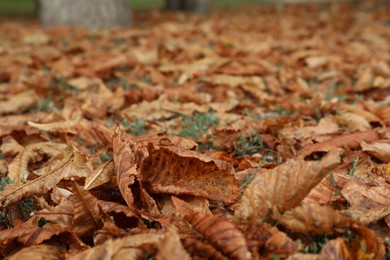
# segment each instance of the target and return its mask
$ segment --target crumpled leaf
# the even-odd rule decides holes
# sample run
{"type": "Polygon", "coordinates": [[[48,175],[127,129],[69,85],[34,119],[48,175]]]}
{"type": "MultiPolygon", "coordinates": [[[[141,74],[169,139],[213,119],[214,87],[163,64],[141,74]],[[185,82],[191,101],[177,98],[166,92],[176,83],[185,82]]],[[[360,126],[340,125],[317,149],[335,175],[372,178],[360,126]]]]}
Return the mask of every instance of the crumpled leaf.
{"type": "Polygon", "coordinates": [[[22,224],[16,227],[0,231],[0,256],[6,254],[15,247],[16,242],[20,243],[25,246],[29,246],[41,244],[42,242],[62,233],[67,232],[66,230],[54,224],[48,223],[41,227],[38,224],[38,218],[33,218],[26,222],[22,223],[22,224]]]}
{"type": "Polygon", "coordinates": [[[44,155],[46,155],[50,157],[54,157],[62,153],[67,146],[67,145],[50,142],[44,142],[42,143],[36,143],[26,146],[22,152],[17,155],[13,161],[9,166],[9,170],[8,177],[16,183],[24,182],[27,178],[29,173],[28,166],[30,162],[35,162],[43,159],[44,155]]]}
{"type": "Polygon", "coordinates": [[[351,221],[344,217],[337,211],[326,205],[322,206],[318,204],[310,203],[305,203],[301,206],[299,206],[285,212],[283,215],[276,217],[276,220],[281,224],[290,230],[301,233],[315,233],[320,235],[325,234],[332,234],[336,232],[341,232],[346,229],[351,225],[351,221]]]}
{"type": "Polygon", "coordinates": [[[375,157],[376,158],[380,159],[382,162],[386,163],[390,163],[390,143],[386,143],[376,142],[368,144],[366,142],[362,142],[361,144],[362,150],[375,157]]]}
{"type": "Polygon", "coordinates": [[[128,206],[135,210],[135,192],[134,187],[137,183],[139,196],[140,200],[136,202],[150,214],[153,215],[159,215],[160,213],[154,200],[143,187],[140,174],[137,169],[138,163],[144,157],[143,152],[138,150],[136,144],[127,139],[116,129],[113,138],[113,159],[115,167],[116,177],[118,186],[123,198],[128,206]]]}
{"type": "Polygon", "coordinates": [[[185,150],[175,147],[162,147],[156,148],[152,145],[148,145],[148,151],[149,155],[142,163],[140,170],[142,174],[142,182],[145,184],[145,188],[152,193],[165,193],[177,195],[184,194],[199,196],[230,203],[235,201],[239,194],[239,184],[234,175],[231,165],[223,161],[215,160],[207,156],[194,151],[185,150]]]}
{"type": "Polygon", "coordinates": [[[283,164],[273,169],[255,176],[244,192],[243,196],[235,209],[235,217],[244,221],[257,221],[262,218],[270,215],[273,208],[280,212],[283,212],[296,206],[301,202],[314,186],[315,186],[340,163],[340,150],[332,150],[320,161],[305,161],[301,158],[288,160],[283,164]]]}
{"type": "Polygon", "coordinates": [[[194,214],[185,216],[185,219],[191,223],[205,238],[225,255],[231,259],[251,259],[251,253],[249,252],[245,238],[241,231],[233,224],[225,218],[217,216],[211,216],[199,212],[194,214]]]}
{"type": "Polygon", "coordinates": [[[3,191],[0,194],[0,205],[4,206],[30,196],[39,196],[45,194],[64,178],[79,177],[79,176],[84,177],[89,174],[88,169],[85,165],[79,163],[85,160],[79,153],[74,152],[72,148],[68,148],[52,160],[52,166],[54,167],[47,166],[47,171],[41,176],[35,179],[24,182],[26,183],[15,184],[11,184],[5,187],[3,191]]]}

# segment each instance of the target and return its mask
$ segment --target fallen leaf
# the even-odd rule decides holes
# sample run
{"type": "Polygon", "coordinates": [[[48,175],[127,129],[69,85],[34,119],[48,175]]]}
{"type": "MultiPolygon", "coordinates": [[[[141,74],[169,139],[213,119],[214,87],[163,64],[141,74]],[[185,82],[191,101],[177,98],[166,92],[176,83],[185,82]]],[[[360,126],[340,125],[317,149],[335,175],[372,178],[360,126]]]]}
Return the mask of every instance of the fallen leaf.
{"type": "Polygon", "coordinates": [[[251,259],[251,254],[247,247],[247,243],[244,236],[239,229],[226,219],[222,217],[206,215],[202,213],[197,213],[190,215],[186,216],[185,219],[191,223],[207,240],[221,251],[225,255],[231,259],[251,259]]]}
{"type": "Polygon", "coordinates": [[[28,90],[23,92],[22,92],[12,96],[7,100],[5,101],[0,101],[0,115],[15,113],[19,113],[24,112],[31,107],[35,105],[38,101],[38,97],[34,90],[28,90]]]}
{"type": "Polygon", "coordinates": [[[360,132],[349,134],[342,135],[334,138],[328,141],[308,145],[299,150],[298,155],[304,158],[316,152],[328,152],[333,149],[338,148],[357,148],[362,141],[368,142],[372,142],[378,140],[379,136],[376,131],[372,130],[373,131],[360,132]]]}
{"type": "Polygon", "coordinates": [[[390,143],[386,143],[376,142],[368,144],[369,143],[363,142],[361,144],[362,150],[375,157],[376,158],[380,159],[383,163],[390,163],[390,143]]]}
{"type": "Polygon", "coordinates": [[[231,165],[223,161],[214,160],[207,156],[194,151],[185,150],[175,147],[161,147],[157,148],[152,145],[148,145],[148,156],[142,163],[140,170],[142,174],[142,181],[145,185],[145,188],[152,193],[165,193],[177,195],[185,194],[204,197],[216,200],[221,200],[228,203],[234,202],[237,198],[239,194],[239,186],[238,182],[235,178],[231,165]]]}
{"type": "Polygon", "coordinates": [[[277,221],[282,225],[286,227],[290,230],[301,233],[313,233],[321,235],[324,234],[332,234],[336,232],[341,232],[347,229],[351,225],[351,221],[344,217],[337,211],[328,206],[322,206],[318,204],[310,203],[305,203],[301,206],[299,206],[285,212],[283,215],[276,217],[277,221]]]}
{"type": "Polygon", "coordinates": [[[331,150],[320,162],[310,161],[305,161],[302,159],[291,159],[283,164],[263,173],[256,175],[252,181],[245,190],[243,195],[235,210],[235,217],[242,221],[257,221],[262,218],[269,216],[273,208],[280,212],[286,211],[295,207],[303,200],[313,187],[317,185],[324,177],[340,163],[340,150],[331,150]]]}
{"type": "Polygon", "coordinates": [[[45,155],[49,157],[54,157],[62,153],[62,150],[66,148],[67,146],[63,144],[59,144],[50,142],[45,142],[41,143],[37,143],[26,146],[23,151],[18,154],[13,161],[9,166],[8,171],[9,169],[8,177],[16,183],[20,183],[25,181],[29,175],[29,171],[28,169],[29,163],[33,163],[39,161],[43,159],[45,155]]]}

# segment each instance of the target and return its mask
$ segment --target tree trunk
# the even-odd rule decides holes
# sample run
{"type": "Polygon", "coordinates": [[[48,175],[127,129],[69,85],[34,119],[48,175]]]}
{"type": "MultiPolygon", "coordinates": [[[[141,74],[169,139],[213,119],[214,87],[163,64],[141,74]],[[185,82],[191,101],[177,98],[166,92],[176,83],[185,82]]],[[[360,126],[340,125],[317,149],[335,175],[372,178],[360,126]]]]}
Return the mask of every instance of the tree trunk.
{"type": "Polygon", "coordinates": [[[128,0],[39,0],[40,6],[39,14],[43,26],[77,26],[95,29],[100,29],[120,27],[128,27],[131,23],[131,14],[128,0]]]}
{"type": "Polygon", "coordinates": [[[178,11],[176,10],[191,12],[199,13],[204,14],[208,13],[209,9],[209,0],[167,0],[165,1],[166,7],[166,9],[171,10],[173,10],[178,11]]]}

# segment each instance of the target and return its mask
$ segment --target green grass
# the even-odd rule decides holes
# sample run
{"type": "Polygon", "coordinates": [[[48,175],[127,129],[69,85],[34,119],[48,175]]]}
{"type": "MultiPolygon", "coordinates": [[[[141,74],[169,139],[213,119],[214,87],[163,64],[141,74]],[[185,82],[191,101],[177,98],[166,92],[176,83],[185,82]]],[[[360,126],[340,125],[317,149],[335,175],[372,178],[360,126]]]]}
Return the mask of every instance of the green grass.
{"type": "Polygon", "coordinates": [[[214,112],[210,112],[206,113],[195,113],[195,115],[191,117],[185,116],[183,116],[183,119],[180,132],[179,133],[180,136],[185,137],[189,137],[195,139],[199,139],[203,137],[208,131],[211,127],[218,124],[218,120],[214,112]]]}

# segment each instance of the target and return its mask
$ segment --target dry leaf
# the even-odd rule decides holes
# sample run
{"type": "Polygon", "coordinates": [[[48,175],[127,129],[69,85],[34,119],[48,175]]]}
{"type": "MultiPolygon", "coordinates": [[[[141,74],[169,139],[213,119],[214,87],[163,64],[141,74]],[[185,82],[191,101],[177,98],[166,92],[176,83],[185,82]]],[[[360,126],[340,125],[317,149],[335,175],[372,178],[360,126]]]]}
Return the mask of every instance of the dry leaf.
{"type": "Polygon", "coordinates": [[[85,159],[80,154],[76,153],[71,149],[66,149],[64,152],[53,159],[53,167],[49,167],[49,165],[45,174],[35,179],[24,182],[26,183],[15,184],[11,184],[5,187],[3,191],[0,194],[0,205],[4,206],[30,196],[39,196],[45,194],[64,178],[79,177],[79,176],[84,177],[89,175],[88,168],[79,163],[85,159]]]}
{"type": "Polygon", "coordinates": [[[86,190],[90,190],[104,184],[109,182],[114,174],[115,172],[114,164],[112,160],[110,160],[102,165],[95,169],[94,172],[85,179],[85,183],[84,187],[86,190]]]}
{"type": "Polygon", "coordinates": [[[386,143],[376,142],[368,144],[366,142],[362,142],[361,144],[362,150],[375,157],[376,158],[380,159],[382,162],[386,163],[390,163],[390,143],[386,143]]]}
{"type": "Polygon", "coordinates": [[[136,192],[133,186],[138,186],[139,199],[136,203],[146,210],[147,210],[149,214],[156,216],[160,214],[160,212],[154,200],[143,187],[141,180],[141,176],[137,168],[139,161],[142,161],[144,156],[143,152],[139,150],[138,146],[129,140],[128,140],[120,133],[118,128],[117,128],[113,137],[113,159],[115,167],[116,177],[118,186],[123,198],[131,209],[135,209],[135,200],[134,197],[136,192]]]}
{"type": "Polygon", "coordinates": [[[375,131],[368,131],[364,132],[360,132],[349,134],[342,135],[334,138],[328,141],[318,143],[306,146],[299,150],[298,155],[305,158],[315,152],[327,152],[338,147],[341,148],[357,148],[362,141],[371,142],[375,141],[379,139],[379,134],[375,131]]]}
{"type": "Polygon", "coordinates": [[[100,225],[101,217],[102,219],[100,210],[98,206],[98,201],[90,192],[86,190],[81,186],[80,187],[77,183],[73,183],[73,194],[72,198],[74,203],[74,224],[73,229],[76,234],[80,237],[91,236],[95,230],[97,230],[100,225]]]}
{"type": "Polygon", "coordinates": [[[22,92],[12,96],[7,100],[5,101],[1,101],[0,99],[0,115],[14,113],[20,113],[25,111],[29,108],[35,105],[38,101],[38,97],[34,90],[29,90],[22,92]]]}
{"type": "Polygon", "coordinates": [[[16,183],[20,183],[25,181],[29,174],[28,166],[31,161],[33,163],[43,159],[45,155],[49,157],[54,157],[62,153],[67,146],[63,144],[59,144],[50,142],[45,142],[43,143],[37,143],[26,146],[22,152],[18,154],[11,164],[9,166],[9,170],[8,177],[16,183]]]}
{"type": "Polygon", "coordinates": [[[28,259],[33,260],[37,259],[54,260],[60,259],[64,257],[66,250],[64,247],[53,245],[39,244],[41,245],[38,245],[26,247],[11,255],[5,259],[9,260],[28,259]]]}
{"type": "Polygon", "coordinates": [[[191,223],[208,241],[218,249],[225,255],[231,259],[251,259],[251,254],[247,247],[247,243],[244,236],[239,229],[226,219],[222,217],[214,216],[207,215],[202,213],[196,213],[191,215],[186,216],[185,219],[191,223]]]}
{"type": "Polygon", "coordinates": [[[386,217],[390,216],[390,206],[383,206],[385,207],[380,207],[367,210],[351,210],[349,209],[341,211],[343,215],[349,217],[355,221],[357,223],[361,225],[368,225],[373,222],[378,221],[386,217]]]}
{"type": "Polygon", "coordinates": [[[214,160],[207,156],[194,151],[185,150],[175,147],[162,147],[156,148],[152,145],[148,145],[148,150],[149,156],[143,161],[141,166],[142,180],[147,190],[153,193],[165,193],[177,195],[184,194],[199,196],[230,203],[235,201],[239,194],[239,185],[233,174],[234,172],[230,164],[223,161],[214,160]]]}
{"type": "Polygon", "coordinates": [[[192,259],[188,253],[187,253],[182,244],[180,240],[179,234],[177,232],[173,227],[169,227],[171,228],[168,228],[168,232],[162,241],[159,243],[158,248],[158,252],[156,256],[156,260],[190,260],[192,259]]]}
{"type": "Polygon", "coordinates": [[[291,159],[269,171],[256,175],[244,192],[243,196],[237,206],[235,211],[235,215],[238,219],[246,221],[254,221],[256,222],[262,218],[269,216],[273,208],[280,212],[283,212],[296,206],[302,201],[314,186],[315,186],[340,163],[340,150],[331,150],[320,162],[312,161],[305,161],[302,159],[291,159]]]}
{"type": "Polygon", "coordinates": [[[142,245],[151,245],[156,249],[158,245],[166,236],[166,234],[152,233],[147,234],[142,234],[132,235],[114,240],[113,239],[107,240],[104,244],[91,248],[73,256],[68,258],[70,260],[93,260],[101,258],[104,259],[112,259],[119,260],[124,258],[122,257],[128,257],[131,259],[137,259],[141,258],[146,255],[150,255],[151,252],[146,251],[142,249],[142,245]]]}
{"type": "Polygon", "coordinates": [[[352,254],[349,249],[346,242],[348,242],[343,238],[337,238],[330,241],[322,248],[321,253],[321,258],[324,259],[353,259],[352,254]]]}
{"type": "Polygon", "coordinates": [[[1,152],[8,155],[13,156],[14,156],[23,151],[24,147],[19,144],[12,136],[6,136],[2,138],[2,143],[0,149],[1,152]]]}
{"type": "Polygon", "coordinates": [[[320,235],[325,234],[332,234],[336,232],[341,232],[346,229],[351,225],[351,221],[344,217],[337,211],[328,206],[322,206],[318,204],[310,203],[305,203],[302,205],[285,212],[283,215],[276,217],[276,220],[281,224],[290,230],[301,233],[315,233],[320,235]]]}
{"type": "Polygon", "coordinates": [[[366,183],[362,182],[350,182],[341,190],[341,194],[348,202],[350,206],[349,209],[354,210],[363,210],[363,211],[371,209],[382,206],[390,206],[390,184],[384,181],[375,183],[367,179],[366,183]]]}

